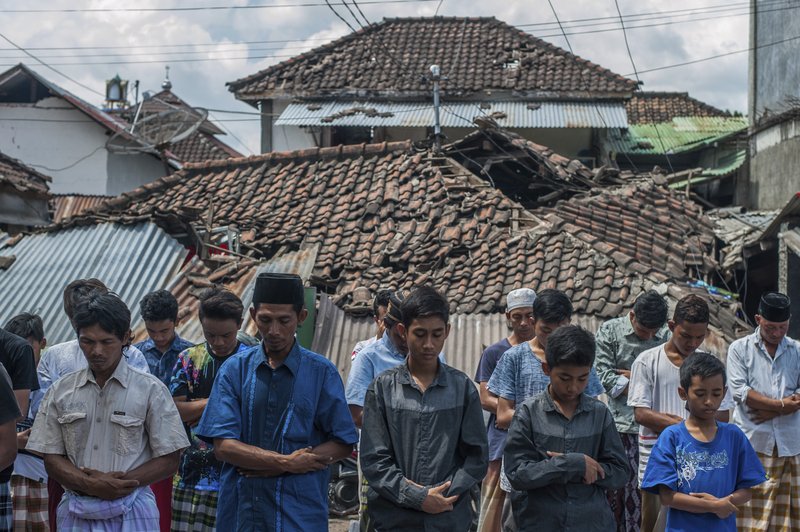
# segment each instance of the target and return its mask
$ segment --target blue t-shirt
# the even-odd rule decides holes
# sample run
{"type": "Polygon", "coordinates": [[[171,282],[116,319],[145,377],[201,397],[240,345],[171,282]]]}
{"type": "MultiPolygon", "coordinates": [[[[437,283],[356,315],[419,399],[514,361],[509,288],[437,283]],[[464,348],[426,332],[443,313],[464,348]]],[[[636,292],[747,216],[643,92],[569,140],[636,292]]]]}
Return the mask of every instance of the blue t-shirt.
{"type": "MultiPolygon", "coordinates": [[[[506,351],[512,347],[507,338],[502,339],[502,340],[487,347],[482,354],[476,374],[475,379],[476,383],[488,382],[492,375],[499,361],[506,351]]],[[[493,461],[502,459],[503,451],[507,434],[506,430],[499,429],[495,427],[496,418],[496,414],[491,414],[488,421],[487,430],[489,454],[489,460],[493,461]]]]}
{"type": "MultiPolygon", "coordinates": [[[[726,497],[738,489],[751,488],[767,480],[764,468],[743,432],[736,425],[718,422],[716,437],[710,442],[702,442],[695,439],[686,428],[685,421],[664,429],[654,446],[645,471],[641,488],[656,494],[661,484],[674,491],[686,494],[693,493],[707,493],[719,498],[726,497]]],[[[698,514],[670,508],[668,513],[666,530],[693,532],[700,530],[704,532],[736,531],[736,515],[732,514],[724,520],[711,513],[698,514]]]]}

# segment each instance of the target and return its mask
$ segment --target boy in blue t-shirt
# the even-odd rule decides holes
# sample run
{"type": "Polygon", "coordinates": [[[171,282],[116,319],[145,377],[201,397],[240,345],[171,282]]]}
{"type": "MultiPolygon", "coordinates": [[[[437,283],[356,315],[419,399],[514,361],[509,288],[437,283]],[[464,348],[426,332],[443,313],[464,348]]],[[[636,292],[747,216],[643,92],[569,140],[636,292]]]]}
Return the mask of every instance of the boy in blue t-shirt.
{"type": "Polygon", "coordinates": [[[705,353],[695,353],[687,358],[681,367],[679,395],[685,401],[689,416],[685,421],[667,428],[660,435],[652,451],[644,476],[641,488],[659,495],[663,506],[668,508],[666,531],[736,531],[736,508],[750,500],[750,488],[767,480],[765,472],[748,439],[737,426],[716,421],[715,415],[725,394],[725,370],[721,361],[712,355],[705,353]]]}

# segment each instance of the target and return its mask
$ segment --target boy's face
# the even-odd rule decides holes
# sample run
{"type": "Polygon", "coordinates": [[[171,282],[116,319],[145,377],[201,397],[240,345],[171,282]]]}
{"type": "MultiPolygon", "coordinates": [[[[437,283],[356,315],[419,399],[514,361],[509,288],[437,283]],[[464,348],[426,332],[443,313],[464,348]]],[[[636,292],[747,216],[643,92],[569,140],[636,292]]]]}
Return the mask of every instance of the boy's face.
{"type": "Polygon", "coordinates": [[[550,377],[551,392],[556,399],[566,402],[575,402],[587,387],[591,366],[584,366],[562,365],[551,368],[547,363],[543,363],[543,369],[546,375],[550,377]]]}
{"type": "Polygon", "coordinates": [[[725,393],[725,386],[723,382],[723,376],[719,374],[704,379],[700,376],[693,376],[689,389],[685,390],[679,386],[679,394],[681,398],[686,401],[686,407],[693,416],[700,419],[707,420],[714,418],[719,408],[725,393]]]}
{"type": "Polygon", "coordinates": [[[415,319],[406,328],[402,323],[396,326],[400,331],[405,333],[406,342],[408,347],[409,356],[419,362],[430,363],[437,360],[438,356],[441,352],[450,330],[450,325],[437,315],[415,319]]]}
{"type": "Polygon", "coordinates": [[[122,352],[125,342],[114,334],[104,330],[99,324],[95,324],[78,330],[78,337],[79,345],[84,354],[90,368],[96,374],[110,374],[116,367],[122,356],[122,352]]]}
{"type": "Polygon", "coordinates": [[[145,325],[148,335],[155,345],[157,349],[163,353],[170,347],[175,337],[175,329],[176,323],[169,319],[154,321],[144,320],[145,325]]]}
{"type": "Polygon", "coordinates": [[[542,320],[538,320],[534,319],[534,334],[539,343],[543,348],[546,347],[548,337],[557,329],[562,326],[568,325],[570,323],[570,319],[568,318],[559,322],[546,322],[542,320]]]}
{"type": "Polygon", "coordinates": [[[237,333],[240,327],[240,323],[232,319],[227,319],[221,320],[206,317],[200,321],[204,336],[214,355],[221,357],[231,355],[238,344],[237,333]]]}
{"type": "Polygon", "coordinates": [[[46,347],[46,339],[44,338],[40,341],[36,340],[33,336],[31,336],[25,339],[31,346],[33,350],[36,363],[38,364],[41,355],[41,351],[46,347]]]}
{"type": "Polygon", "coordinates": [[[687,357],[697,350],[703,342],[708,332],[708,323],[695,323],[685,322],[677,323],[670,319],[669,327],[672,332],[672,336],[670,341],[678,352],[683,357],[687,357]]]}
{"type": "Polygon", "coordinates": [[[648,341],[653,339],[660,329],[660,327],[653,328],[644,326],[637,320],[635,315],[633,311],[630,311],[629,317],[631,324],[635,334],[640,340],[644,341],[648,341]]]}

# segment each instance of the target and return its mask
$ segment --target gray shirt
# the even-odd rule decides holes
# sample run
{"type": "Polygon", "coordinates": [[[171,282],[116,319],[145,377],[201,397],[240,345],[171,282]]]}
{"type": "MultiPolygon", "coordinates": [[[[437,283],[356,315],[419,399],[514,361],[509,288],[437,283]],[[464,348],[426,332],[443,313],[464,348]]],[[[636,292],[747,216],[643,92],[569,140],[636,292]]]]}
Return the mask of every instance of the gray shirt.
{"type": "Polygon", "coordinates": [[[475,386],[465,374],[440,362],[437,376],[423,394],[411,376],[406,363],[380,374],[369,386],[365,400],[360,459],[364,475],[369,484],[368,510],[377,530],[406,531],[440,531],[455,532],[468,530],[472,519],[469,490],[484,478],[488,464],[487,438],[478,393],[475,386]],[[452,511],[433,515],[420,511],[428,489],[448,481],[452,482],[445,496],[460,495],[452,511]]]}
{"type": "Polygon", "coordinates": [[[635,359],[644,351],[663,344],[670,336],[669,329],[665,326],[660,329],[651,340],[643,341],[636,335],[628,315],[609,320],[601,325],[596,334],[596,351],[595,368],[608,396],[608,406],[614,419],[619,432],[629,434],[637,434],[639,430],[638,424],[635,422],[633,408],[627,405],[627,394],[622,393],[628,383],[629,379],[616,373],[616,369],[623,369],[630,370],[635,359]]]}
{"type": "Polygon", "coordinates": [[[568,420],[555,405],[548,390],[517,407],[508,435],[504,455],[505,471],[513,488],[519,491],[512,494],[512,506],[519,530],[556,531],[608,531],[617,528],[606,498],[605,490],[624,487],[630,472],[624,449],[608,408],[602,403],[583,394],[572,418],[568,420]],[[605,477],[590,485],[584,484],[585,463],[584,454],[593,458],[604,468],[605,477]],[[547,451],[564,454],[548,458],[547,451]]]}

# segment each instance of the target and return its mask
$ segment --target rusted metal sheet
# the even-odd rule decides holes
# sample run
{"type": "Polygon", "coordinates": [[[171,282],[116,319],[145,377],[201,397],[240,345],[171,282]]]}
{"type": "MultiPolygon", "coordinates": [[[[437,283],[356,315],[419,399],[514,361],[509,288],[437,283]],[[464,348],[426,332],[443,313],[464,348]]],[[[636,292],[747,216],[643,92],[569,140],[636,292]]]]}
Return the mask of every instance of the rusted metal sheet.
{"type": "Polygon", "coordinates": [[[79,215],[88,210],[109,199],[110,196],[92,195],[68,194],[66,195],[54,195],[51,199],[51,204],[53,208],[52,223],[59,223],[68,218],[79,215]]]}

